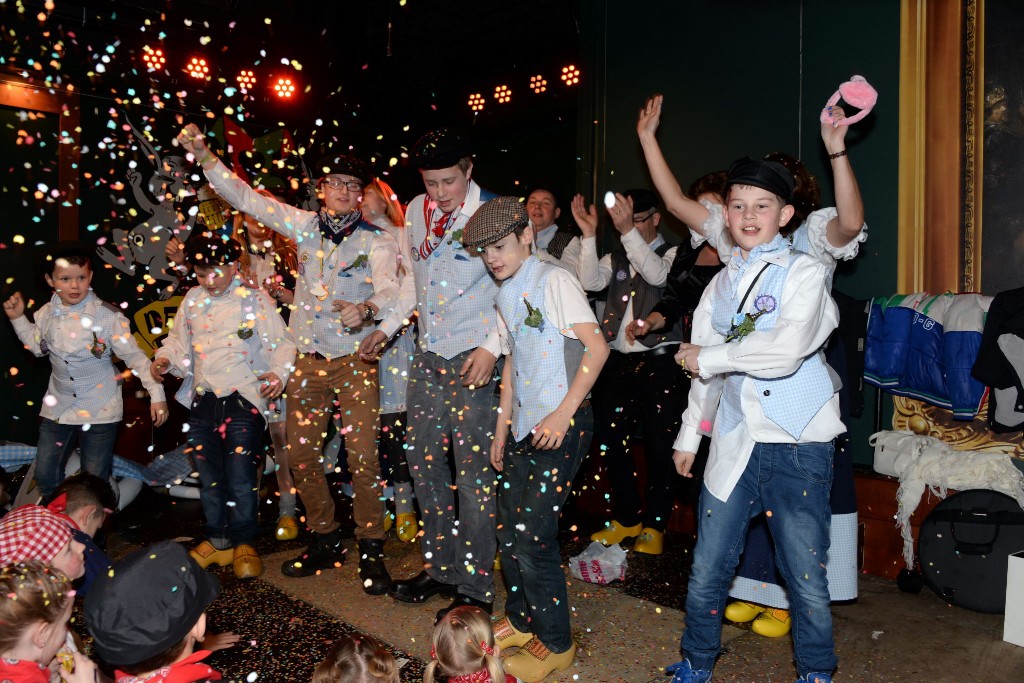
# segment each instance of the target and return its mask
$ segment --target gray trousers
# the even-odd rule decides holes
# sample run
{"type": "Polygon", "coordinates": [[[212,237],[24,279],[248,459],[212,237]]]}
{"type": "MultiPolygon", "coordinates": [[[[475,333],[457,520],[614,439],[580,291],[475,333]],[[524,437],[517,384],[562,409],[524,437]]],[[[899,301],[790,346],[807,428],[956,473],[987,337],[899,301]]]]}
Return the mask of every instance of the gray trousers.
{"type": "Polygon", "coordinates": [[[492,381],[480,389],[464,387],[458,373],[470,350],[447,360],[436,354],[417,349],[413,359],[407,398],[408,411],[407,458],[422,516],[423,530],[421,546],[426,571],[435,580],[458,586],[458,593],[486,602],[494,601],[493,563],[496,553],[496,475],[489,461],[489,451],[495,423],[498,400],[496,383],[492,381]],[[454,489],[449,459],[449,447],[454,458],[454,489]],[[458,492],[457,509],[454,497],[458,492]]]}

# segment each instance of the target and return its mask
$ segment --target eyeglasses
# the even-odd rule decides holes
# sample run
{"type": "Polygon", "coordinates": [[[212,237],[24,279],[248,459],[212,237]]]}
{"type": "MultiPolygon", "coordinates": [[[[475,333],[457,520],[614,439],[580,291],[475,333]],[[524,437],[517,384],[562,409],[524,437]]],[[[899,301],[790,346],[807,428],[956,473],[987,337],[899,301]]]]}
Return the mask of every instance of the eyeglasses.
{"type": "Polygon", "coordinates": [[[658,211],[655,209],[651,209],[647,214],[642,216],[634,214],[633,219],[633,224],[640,224],[645,222],[653,216],[658,211]]]}
{"type": "Polygon", "coordinates": [[[359,181],[346,181],[339,178],[329,177],[323,178],[323,184],[332,189],[339,190],[344,187],[351,191],[358,191],[363,189],[363,183],[359,181]]]}

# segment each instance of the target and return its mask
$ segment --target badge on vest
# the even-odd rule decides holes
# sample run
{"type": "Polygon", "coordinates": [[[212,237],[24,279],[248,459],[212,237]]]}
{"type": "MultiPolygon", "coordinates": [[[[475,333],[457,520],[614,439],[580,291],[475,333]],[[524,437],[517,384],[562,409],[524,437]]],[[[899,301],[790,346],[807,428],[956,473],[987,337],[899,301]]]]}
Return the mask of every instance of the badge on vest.
{"type": "Polygon", "coordinates": [[[627,272],[623,270],[617,271],[615,276],[618,281],[623,281],[627,280],[629,276],[627,272]]]}

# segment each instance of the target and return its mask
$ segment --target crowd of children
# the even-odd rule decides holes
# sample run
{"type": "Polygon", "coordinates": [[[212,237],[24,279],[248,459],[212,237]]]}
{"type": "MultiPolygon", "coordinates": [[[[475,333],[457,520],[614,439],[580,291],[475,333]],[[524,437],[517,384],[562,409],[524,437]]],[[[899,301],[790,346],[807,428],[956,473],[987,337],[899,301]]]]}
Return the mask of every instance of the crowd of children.
{"type": "MultiPolygon", "coordinates": [[[[11,597],[0,610],[0,680],[92,680],[101,675],[68,635],[69,605],[78,590],[95,654],[114,671],[115,681],[217,681],[222,675],[203,662],[218,639],[207,637],[205,610],[220,592],[206,566],[230,566],[242,580],[264,572],[255,546],[260,472],[268,423],[281,468],[279,538],[296,537],[295,494],[302,500],[314,539],[307,550],[281,567],[286,576],[308,576],[343,564],[345,552],[321,461],[329,420],[338,406],[352,480],[360,581],[365,592],[417,604],[439,594],[453,600],[437,617],[425,682],[539,681],[574,664],[575,650],[558,538],[558,518],[595,433],[590,395],[614,344],[642,338],[669,316],[648,300],[611,326],[599,323],[578,277],[601,272],[592,240],[598,214],[577,198],[572,208],[585,229],[579,259],[539,258],[531,216],[538,216],[550,244],[558,202],[544,189],[528,209],[517,197],[497,197],[475,184],[469,139],[446,128],[424,136],[410,153],[427,190],[403,210],[393,192],[356,158],[330,154],[312,168],[321,210],[304,211],[250,187],[215,157],[197,126],[187,125],[177,137],[216,191],[240,212],[232,236],[199,230],[166,251],[172,264],[191,270],[195,278],[152,361],[137,347],[125,316],[93,294],[91,258],[82,246],[61,244],[49,254],[44,273],[55,294],[29,321],[19,293],[3,305],[26,349],[49,357],[53,370],[42,414],[36,476],[46,506],[22,506],[0,519],[0,588],[11,597]],[[183,379],[176,398],[190,410],[186,437],[200,482],[206,538],[189,550],[167,540],[111,563],[92,538],[117,504],[107,481],[122,406],[114,356],[124,361],[149,392],[156,427],[169,416],[162,386],[167,372],[183,379]],[[425,569],[410,579],[393,581],[384,566],[385,488],[393,493],[399,539],[420,539],[425,569]],[[85,472],[62,482],[62,464],[77,443],[85,472]],[[492,620],[495,566],[508,589],[503,614],[492,620]]],[[[684,660],[668,668],[676,683],[709,682],[720,645],[721,620],[751,519],[764,510],[791,604],[799,680],[828,683],[836,666],[824,559],[829,551],[833,440],[843,429],[835,383],[821,351],[838,318],[830,289],[835,260],[857,253],[841,247],[863,237],[863,211],[840,133],[823,128],[823,139],[834,162],[840,211],[813,220],[801,212],[801,234],[790,238],[800,198],[793,170],[774,160],[739,159],[727,171],[719,199],[696,201],[683,196],[654,141],[662,100],[654,97],[641,112],[638,131],[653,179],[668,208],[715,248],[725,264],[700,296],[688,341],[651,342],[692,376],[673,457],[679,475],[690,478],[701,436],[711,436],[682,645],[684,660]]],[[[366,636],[345,636],[312,675],[315,682],[396,683],[398,666],[381,644],[366,636]]],[[[637,231],[657,213],[655,195],[638,189],[608,204],[615,229],[652,254],[659,236],[637,231]]],[[[647,267],[668,271],[676,253],[666,246],[647,267]]],[[[659,554],[660,535],[643,541],[659,554]]],[[[664,530],[664,513],[648,526],[664,530]]],[[[628,263],[613,275],[626,280],[628,263]]]]}

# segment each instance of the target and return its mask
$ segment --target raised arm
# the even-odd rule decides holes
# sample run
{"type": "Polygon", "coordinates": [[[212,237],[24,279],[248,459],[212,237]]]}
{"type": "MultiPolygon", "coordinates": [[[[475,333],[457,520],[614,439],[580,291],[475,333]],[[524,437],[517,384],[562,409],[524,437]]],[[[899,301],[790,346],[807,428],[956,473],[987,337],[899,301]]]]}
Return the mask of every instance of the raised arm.
{"type": "Polygon", "coordinates": [[[863,229],[864,221],[864,207],[859,189],[846,148],[845,138],[849,126],[837,125],[846,116],[840,107],[833,107],[834,124],[823,122],[821,126],[822,139],[830,158],[833,178],[837,215],[829,221],[826,227],[826,235],[830,244],[835,247],[842,247],[856,239],[863,229]]]}
{"type": "Polygon", "coordinates": [[[651,178],[657,191],[669,212],[694,231],[703,234],[702,227],[708,215],[708,210],[699,203],[686,196],[670,169],[657,142],[656,133],[660,124],[663,96],[659,94],[651,97],[640,111],[637,126],[637,131],[651,178]]]}

